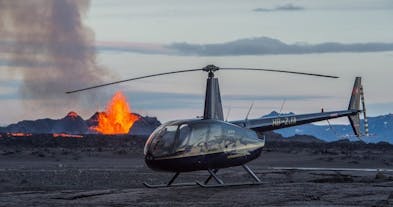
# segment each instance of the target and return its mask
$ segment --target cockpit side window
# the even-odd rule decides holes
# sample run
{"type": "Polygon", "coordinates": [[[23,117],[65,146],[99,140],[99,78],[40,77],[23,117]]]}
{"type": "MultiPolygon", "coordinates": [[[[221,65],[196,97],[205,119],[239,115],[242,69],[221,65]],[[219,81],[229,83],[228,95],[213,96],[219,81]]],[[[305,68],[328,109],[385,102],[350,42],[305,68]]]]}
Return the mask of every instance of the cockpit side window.
{"type": "Polygon", "coordinates": [[[174,147],[176,152],[183,151],[189,146],[190,146],[190,137],[191,129],[189,125],[188,124],[184,124],[180,126],[179,127],[178,132],[178,136],[175,142],[175,146],[174,147]]]}
{"type": "Polygon", "coordinates": [[[207,146],[209,152],[213,152],[216,151],[221,150],[224,148],[225,142],[222,131],[222,127],[221,124],[214,123],[214,124],[209,125],[208,135],[207,146]]]}
{"type": "Polygon", "coordinates": [[[197,150],[197,152],[205,152],[206,150],[206,144],[208,132],[208,128],[203,125],[196,124],[192,126],[192,127],[189,144],[194,147],[192,148],[195,150],[197,150]]]}
{"type": "Polygon", "coordinates": [[[248,130],[246,134],[246,141],[250,144],[257,143],[259,139],[257,135],[254,131],[250,130],[248,130]]]}
{"type": "Polygon", "coordinates": [[[174,125],[175,126],[168,126],[159,131],[155,138],[152,141],[151,147],[151,151],[153,156],[162,156],[167,155],[173,152],[173,148],[177,130],[178,126],[174,125]]]}
{"type": "Polygon", "coordinates": [[[257,134],[253,131],[245,129],[240,129],[236,126],[234,126],[226,125],[224,129],[225,139],[225,148],[234,148],[244,146],[258,142],[257,134]]]}

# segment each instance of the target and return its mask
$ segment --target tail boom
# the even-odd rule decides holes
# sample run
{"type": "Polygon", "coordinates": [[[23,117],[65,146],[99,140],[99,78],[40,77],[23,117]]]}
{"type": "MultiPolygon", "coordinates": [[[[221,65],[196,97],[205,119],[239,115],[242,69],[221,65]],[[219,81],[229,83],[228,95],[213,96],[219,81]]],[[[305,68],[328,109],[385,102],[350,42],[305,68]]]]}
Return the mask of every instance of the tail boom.
{"type": "MultiPolygon", "coordinates": [[[[361,77],[356,77],[355,82],[352,92],[348,109],[346,110],[326,112],[316,113],[297,115],[281,115],[273,117],[266,117],[258,119],[243,120],[230,122],[240,126],[245,127],[261,132],[274,130],[284,128],[310,123],[343,117],[348,117],[353,130],[356,136],[361,136],[360,122],[360,118],[359,114],[366,111],[360,109],[360,103],[361,97],[363,100],[363,94],[361,82],[361,77]]],[[[362,102],[364,106],[364,101],[362,101],[362,102]]],[[[365,123],[366,126],[366,120],[365,123]]]]}
{"type": "Polygon", "coordinates": [[[314,113],[298,115],[285,115],[273,117],[268,117],[257,119],[253,119],[230,122],[240,126],[245,127],[261,132],[274,130],[284,128],[316,122],[325,120],[338,118],[343,117],[355,116],[360,112],[357,110],[344,110],[340,111],[335,111],[318,113],[314,113]]]}

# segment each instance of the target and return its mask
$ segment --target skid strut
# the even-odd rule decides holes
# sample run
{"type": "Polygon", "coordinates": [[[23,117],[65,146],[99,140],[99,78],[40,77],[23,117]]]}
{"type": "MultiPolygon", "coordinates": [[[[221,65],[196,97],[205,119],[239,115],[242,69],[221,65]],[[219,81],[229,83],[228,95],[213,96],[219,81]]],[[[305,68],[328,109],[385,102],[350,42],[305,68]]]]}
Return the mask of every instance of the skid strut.
{"type": "Polygon", "coordinates": [[[207,188],[225,187],[238,186],[254,185],[258,185],[262,184],[261,180],[257,177],[255,173],[246,165],[242,165],[242,166],[245,170],[255,181],[256,182],[249,182],[231,183],[224,183],[216,174],[217,170],[212,171],[212,170],[209,169],[208,171],[210,174],[209,178],[211,179],[211,177],[215,179],[218,184],[215,184],[207,185],[207,183],[196,182],[200,187],[207,188]]]}
{"type": "Polygon", "coordinates": [[[251,169],[246,165],[242,165],[243,168],[254,178],[257,183],[261,183],[261,181],[251,169]]]}
{"type": "MultiPolygon", "coordinates": [[[[210,174],[209,178],[212,177],[216,180],[216,182],[220,184],[224,184],[224,182],[219,178],[218,177],[216,174],[217,170],[216,172],[211,171],[213,170],[208,169],[208,171],[210,174]]],[[[207,184],[207,182],[204,183],[207,184]]]]}
{"type": "MultiPolygon", "coordinates": [[[[208,178],[204,181],[204,184],[208,184],[208,183],[213,176],[209,171],[210,174],[208,178]]],[[[218,172],[218,169],[216,169],[214,170],[213,171],[214,174],[218,172]]]]}

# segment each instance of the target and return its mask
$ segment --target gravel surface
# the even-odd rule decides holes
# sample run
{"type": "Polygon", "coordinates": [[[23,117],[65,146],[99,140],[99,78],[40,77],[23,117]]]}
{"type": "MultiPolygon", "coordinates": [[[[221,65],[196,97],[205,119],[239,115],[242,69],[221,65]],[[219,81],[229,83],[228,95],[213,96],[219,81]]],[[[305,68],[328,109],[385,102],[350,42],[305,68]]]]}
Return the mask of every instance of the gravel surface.
{"type": "MultiPolygon", "coordinates": [[[[49,140],[47,145],[26,144],[20,140],[0,140],[0,206],[216,206],[364,206],[393,206],[393,173],[381,169],[393,169],[393,151],[388,145],[355,145],[347,143],[328,144],[276,143],[269,143],[260,158],[248,164],[263,181],[263,185],[205,189],[197,186],[160,189],[150,189],[143,186],[141,182],[161,183],[169,180],[173,174],[154,172],[145,166],[142,153],[143,139],[138,137],[131,141],[120,138],[116,141],[101,141],[100,146],[91,140],[85,141],[59,140],[54,144],[49,140]],[[274,167],[351,168],[356,169],[373,168],[381,171],[333,170],[317,170],[283,169],[274,167]]],[[[250,178],[240,166],[221,170],[218,174],[225,182],[249,181],[250,178]]],[[[196,172],[181,174],[176,182],[192,182],[196,180],[204,180],[208,175],[207,171],[196,172]]]]}

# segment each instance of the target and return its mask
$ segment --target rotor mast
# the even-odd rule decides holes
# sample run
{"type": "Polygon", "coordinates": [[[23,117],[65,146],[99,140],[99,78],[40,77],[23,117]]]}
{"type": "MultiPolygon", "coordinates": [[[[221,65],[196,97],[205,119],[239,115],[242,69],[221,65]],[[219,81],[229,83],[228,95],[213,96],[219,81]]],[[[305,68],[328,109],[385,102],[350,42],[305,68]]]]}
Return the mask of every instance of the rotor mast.
{"type": "Polygon", "coordinates": [[[214,72],[219,70],[219,67],[218,67],[214,65],[208,65],[202,69],[203,71],[208,72],[208,76],[207,80],[205,98],[204,112],[203,119],[207,119],[224,120],[223,114],[223,110],[222,105],[220,92],[218,78],[214,78],[214,72]]]}

